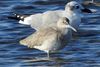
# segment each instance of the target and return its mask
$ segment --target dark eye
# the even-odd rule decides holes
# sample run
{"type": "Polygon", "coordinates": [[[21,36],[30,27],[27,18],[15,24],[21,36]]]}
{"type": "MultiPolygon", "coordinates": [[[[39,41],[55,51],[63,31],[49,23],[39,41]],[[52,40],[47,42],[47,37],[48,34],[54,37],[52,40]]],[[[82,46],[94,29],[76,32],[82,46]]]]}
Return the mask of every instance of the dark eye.
{"type": "Polygon", "coordinates": [[[70,24],[69,21],[69,20],[70,19],[66,18],[67,23],[70,24]]]}
{"type": "Polygon", "coordinates": [[[62,23],[66,24],[70,24],[69,21],[69,19],[68,18],[64,18],[64,22],[62,23]]]}
{"type": "Polygon", "coordinates": [[[79,9],[79,7],[80,6],[76,5],[76,9],[79,9]]]}

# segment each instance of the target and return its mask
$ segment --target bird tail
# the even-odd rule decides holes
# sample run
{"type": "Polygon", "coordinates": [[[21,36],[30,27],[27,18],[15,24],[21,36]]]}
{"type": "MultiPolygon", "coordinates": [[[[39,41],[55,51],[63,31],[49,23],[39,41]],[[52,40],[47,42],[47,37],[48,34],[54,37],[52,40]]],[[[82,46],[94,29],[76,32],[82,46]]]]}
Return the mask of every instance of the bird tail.
{"type": "Polygon", "coordinates": [[[8,16],[8,18],[18,20],[24,21],[24,18],[28,17],[25,15],[18,14],[14,13],[13,16],[8,16]]]}

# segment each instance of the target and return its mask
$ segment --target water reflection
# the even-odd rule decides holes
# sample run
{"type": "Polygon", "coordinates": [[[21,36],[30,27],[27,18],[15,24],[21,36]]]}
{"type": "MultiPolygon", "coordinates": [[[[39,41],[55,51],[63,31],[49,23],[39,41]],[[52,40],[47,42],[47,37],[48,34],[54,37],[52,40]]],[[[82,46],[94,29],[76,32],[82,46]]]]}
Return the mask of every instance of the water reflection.
{"type": "Polygon", "coordinates": [[[26,66],[40,66],[38,65],[45,66],[50,66],[61,67],[59,66],[63,65],[67,63],[67,60],[64,59],[66,58],[60,57],[54,56],[56,57],[49,57],[51,58],[45,57],[37,57],[29,59],[24,59],[22,67],[23,65],[26,66]]]}

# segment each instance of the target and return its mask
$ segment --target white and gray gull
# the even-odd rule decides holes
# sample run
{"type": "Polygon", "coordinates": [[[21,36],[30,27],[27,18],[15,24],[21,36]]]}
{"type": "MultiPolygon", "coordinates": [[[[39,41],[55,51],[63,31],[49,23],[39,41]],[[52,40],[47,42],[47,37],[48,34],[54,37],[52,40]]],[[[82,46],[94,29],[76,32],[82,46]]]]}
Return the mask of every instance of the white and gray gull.
{"type": "Polygon", "coordinates": [[[55,26],[48,27],[46,28],[42,28],[38,31],[37,31],[31,35],[26,38],[21,40],[20,43],[21,44],[29,47],[30,48],[34,48],[40,50],[41,50],[47,53],[47,54],[49,58],[49,53],[57,51],[63,49],[68,43],[71,39],[72,37],[72,30],[76,32],[76,29],[71,26],[69,22],[70,22],[68,18],[63,17],[61,18],[57,21],[57,22],[55,26]]]}
{"type": "Polygon", "coordinates": [[[15,14],[16,17],[13,19],[19,19],[20,20],[19,23],[27,25],[31,25],[30,26],[38,31],[40,29],[44,27],[44,28],[50,26],[54,26],[58,20],[59,18],[64,17],[68,18],[70,20],[70,24],[75,28],[78,29],[79,26],[82,18],[83,16],[82,17],[82,12],[80,11],[84,11],[84,7],[79,3],[75,1],[70,1],[72,2],[68,2],[65,7],[65,10],[61,10],[47,11],[43,13],[39,13],[28,16],[20,15],[15,14]]]}

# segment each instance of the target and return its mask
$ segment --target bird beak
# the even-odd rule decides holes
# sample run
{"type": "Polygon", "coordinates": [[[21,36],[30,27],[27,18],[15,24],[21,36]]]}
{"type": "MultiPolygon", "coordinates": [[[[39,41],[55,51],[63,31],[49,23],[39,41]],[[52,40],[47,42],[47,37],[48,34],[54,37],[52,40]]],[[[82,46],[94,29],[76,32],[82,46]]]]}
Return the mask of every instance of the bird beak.
{"type": "Polygon", "coordinates": [[[86,13],[92,13],[92,11],[90,9],[86,8],[80,10],[83,12],[86,13]]]}
{"type": "Polygon", "coordinates": [[[71,25],[67,25],[66,27],[71,29],[76,32],[78,31],[73,27],[71,25]]]}

